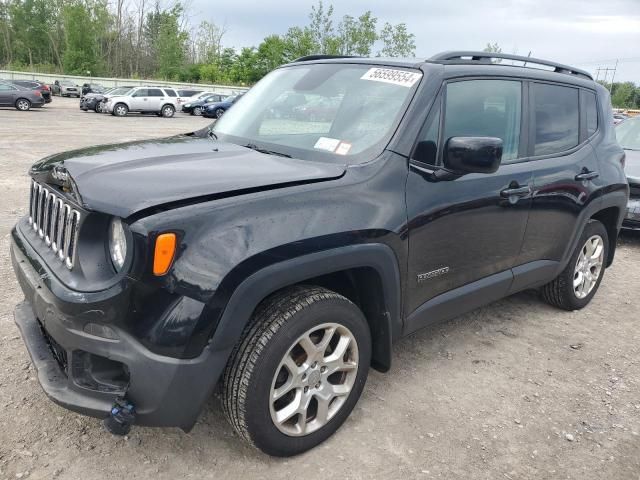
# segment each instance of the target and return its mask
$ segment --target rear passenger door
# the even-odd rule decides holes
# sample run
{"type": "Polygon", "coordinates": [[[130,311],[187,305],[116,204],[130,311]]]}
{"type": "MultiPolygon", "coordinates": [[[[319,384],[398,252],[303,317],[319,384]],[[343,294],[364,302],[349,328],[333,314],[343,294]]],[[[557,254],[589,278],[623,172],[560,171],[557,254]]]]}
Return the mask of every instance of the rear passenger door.
{"type": "Polygon", "coordinates": [[[581,214],[590,203],[596,200],[594,193],[599,187],[599,169],[594,150],[587,140],[598,131],[597,110],[595,106],[596,95],[593,91],[563,84],[531,82],[529,99],[530,147],[528,162],[534,175],[532,205],[522,250],[518,260],[518,265],[541,260],[560,262],[571,248],[570,244],[582,227],[581,214]]]}
{"type": "Polygon", "coordinates": [[[148,100],[146,106],[146,111],[156,112],[160,111],[165,99],[164,93],[161,89],[157,88],[148,88],[148,100]]]}
{"type": "Polygon", "coordinates": [[[0,84],[0,105],[6,106],[14,104],[17,98],[15,94],[18,90],[14,87],[6,84],[0,84]]]}

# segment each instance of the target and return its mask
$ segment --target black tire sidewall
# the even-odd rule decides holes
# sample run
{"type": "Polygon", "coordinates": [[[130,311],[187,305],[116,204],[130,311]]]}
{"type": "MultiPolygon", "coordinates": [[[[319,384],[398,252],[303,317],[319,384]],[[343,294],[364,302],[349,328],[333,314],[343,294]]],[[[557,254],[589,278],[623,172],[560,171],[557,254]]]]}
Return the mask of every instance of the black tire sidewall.
{"type": "Polygon", "coordinates": [[[256,446],[268,454],[276,456],[288,456],[298,454],[310,449],[327,439],[339,428],[349,415],[357,402],[366,383],[371,356],[371,338],[368,325],[362,314],[356,306],[345,300],[331,299],[315,303],[297,313],[275,333],[261,353],[258,363],[250,378],[248,390],[252,394],[247,397],[245,418],[249,433],[256,446]],[[288,436],[278,430],[272,421],[268,402],[271,386],[275,371],[284,355],[295,341],[308,330],[317,325],[330,322],[339,323],[350,329],[356,340],[359,354],[358,371],[354,385],[345,403],[335,416],[323,427],[307,436],[299,437],[288,436]]]}
{"type": "Polygon", "coordinates": [[[575,250],[563,274],[565,277],[565,284],[568,291],[565,294],[568,301],[573,309],[580,309],[586,306],[591,300],[598,290],[604,275],[606,265],[609,252],[609,240],[606,228],[600,221],[591,220],[585,227],[575,250]],[[594,287],[586,297],[579,299],[575,294],[573,286],[573,279],[577,260],[579,255],[587,240],[594,235],[599,235],[602,239],[604,244],[603,265],[598,278],[594,287]]]}

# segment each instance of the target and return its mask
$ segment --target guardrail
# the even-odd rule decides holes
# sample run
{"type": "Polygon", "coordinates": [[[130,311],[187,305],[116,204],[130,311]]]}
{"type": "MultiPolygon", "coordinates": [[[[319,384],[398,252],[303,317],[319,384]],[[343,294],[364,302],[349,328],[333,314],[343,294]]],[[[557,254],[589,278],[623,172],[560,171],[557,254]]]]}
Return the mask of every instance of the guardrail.
{"type": "Polygon", "coordinates": [[[69,80],[79,85],[86,83],[100,84],[106,87],[113,87],[123,85],[130,86],[164,86],[178,88],[196,88],[211,91],[223,95],[230,95],[239,93],[249,90],[245,87],[240,87],[219,85],[187,83],[152,80],[130,79],[99,77],[92,77],[69,75],[48,74],[35,72],[24,72],[5,70],[0,70],[0,79],[13,80],[37,80],[48,84],[52,84],[57,80],[69,80]]]}

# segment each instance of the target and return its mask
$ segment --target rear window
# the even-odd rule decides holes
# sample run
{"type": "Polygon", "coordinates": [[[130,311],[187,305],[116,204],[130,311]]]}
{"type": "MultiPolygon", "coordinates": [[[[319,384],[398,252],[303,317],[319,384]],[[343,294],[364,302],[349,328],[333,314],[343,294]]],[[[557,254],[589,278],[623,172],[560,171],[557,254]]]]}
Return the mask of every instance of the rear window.
{"type": "Polygon", "coordinates": [[[559,153],[570,149],[578,145],[579,141],[579,91],[575,88],[556,85],[533,83],[532,88],[534,97],[535,119],[535,140],[534,155],[545,155],[559,153]]]}

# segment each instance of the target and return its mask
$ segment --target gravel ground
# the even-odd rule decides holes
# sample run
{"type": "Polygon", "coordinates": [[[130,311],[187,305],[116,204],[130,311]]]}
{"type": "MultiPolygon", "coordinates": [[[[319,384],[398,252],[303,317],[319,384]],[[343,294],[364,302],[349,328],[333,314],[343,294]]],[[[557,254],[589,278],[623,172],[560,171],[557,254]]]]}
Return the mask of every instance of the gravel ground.
{"type": "Polygon", "coordinates": [[[135,428],[128,437],[118,438],[105,433],[99,421],[74,414],[51,403],[42,392],[13,319],[13,307],[23,298],[12,272],[8,251],[10,227],[27,211],[28,166],[42,156],[68,149],[104,143],[164,136],[205,126],[208,120],[180,115],[172,119],[132,116],[123,119],[79,111],[76,100],[55,98],[46,108],[26,113],[0,108],[0,276],[7,282],[0,295],[0,478],[61,479],[94,478],[117,479],[123,478],[274,479],[294,477],[356,479],[382,478],[547,479],[640,479],[640,268],[640,235],[622,235],[614,265],[607,271],[602,285],[592,304],[581,312],[562,312],[542,303],[534,291],[522,293],[405,339],[395,347],[393,370],[386,374],[372,373],[360,402],[342,429],[321,447],[293,459],[271,459],[243,445],[225,421],[218,398],[213,397],[190,434],[174,429],[135,428]]]}

